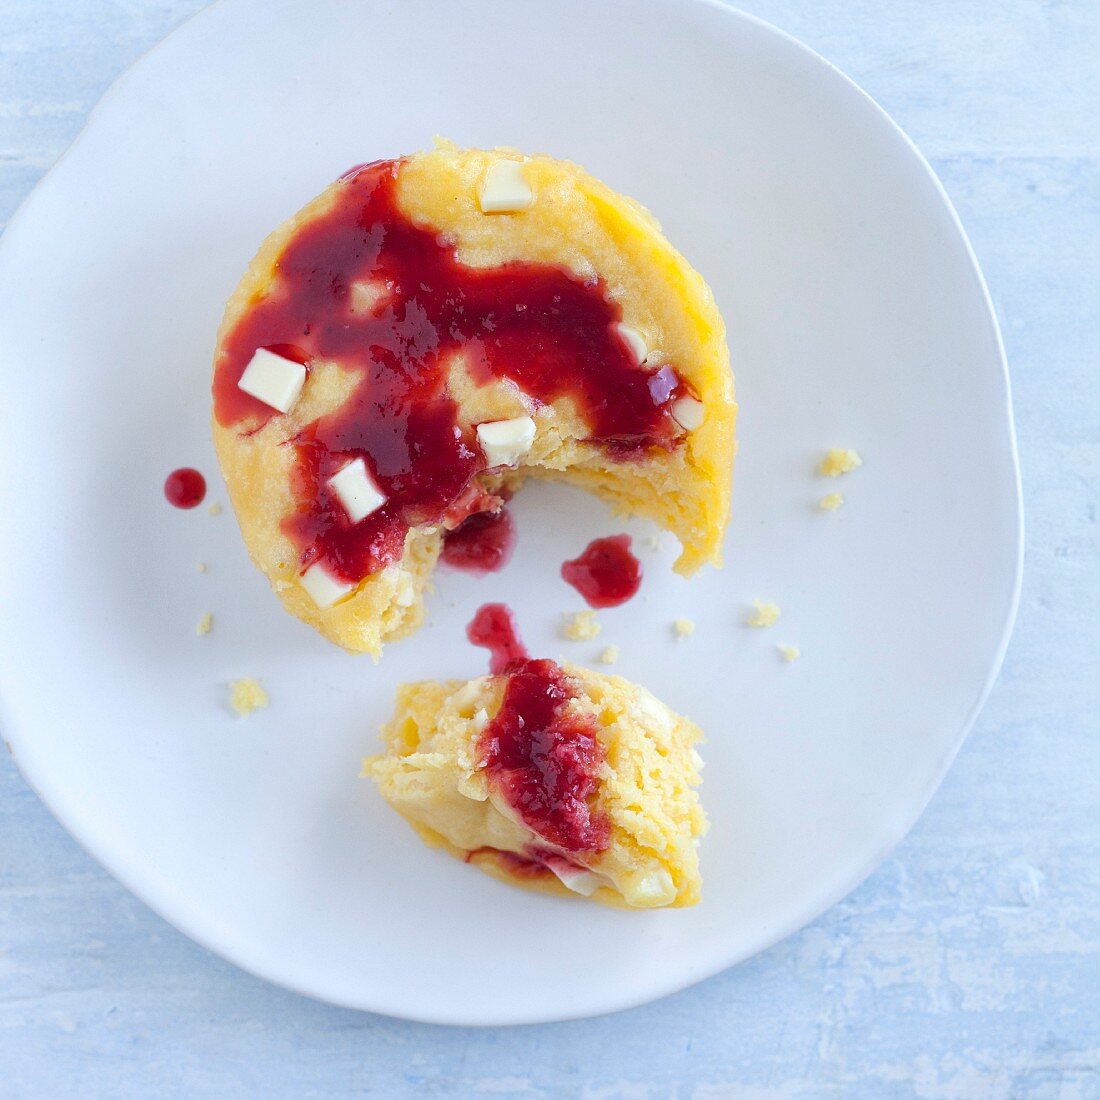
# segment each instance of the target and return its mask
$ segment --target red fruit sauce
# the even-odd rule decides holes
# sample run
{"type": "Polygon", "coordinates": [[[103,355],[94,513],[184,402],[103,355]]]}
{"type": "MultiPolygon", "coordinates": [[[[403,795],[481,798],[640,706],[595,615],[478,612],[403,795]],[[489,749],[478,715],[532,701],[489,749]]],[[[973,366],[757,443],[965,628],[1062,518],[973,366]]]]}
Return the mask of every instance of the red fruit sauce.
{"type": "Polygon", "coordinates": [[[169,474],[164,484],[164,494],[169,503],[178,508],[189,509],[196,507],[203,501],[206,491],[206,483],[204,477],[198,470],[191,468],[179,468],[169,474]]]}
{"type": "Polygon", "coordinates": [[[550,660],[515,661],[506,671],[509,677],[499,711],[484,728],[480,743],[487,773],[522,820],[536,834],[565,851],[603,851],[609,843],[610,823],[604,815],[593,811],[588,802],[598,788],[598,773],[605,759],[593,717],[568,714],[565,705],[573,695],[568,677],[558,664],[550,660]]]}
{"type": "Polygon", "coordinates": [[[631,537],[624,534],[593,540],[578,558],[564,563],[561,568],[562,578],[577,590],[592,608],[605,608],[620,605],[637,593],[642,579],[642,565],[631,551],[631,537]]]}
{"type": "Polygon", "coordinates": [[[480,512],[470,515],[459,526],[445,534],[441,558],[449,565],[474,573],[484,574],[502,569],[511,558],[516,539],[515,526],[510,513],[503,507],[495,512],[480,512]]]}
{"type": "Polygon", "coordinates": [[[503,672],[514,662],[526,660],[529,655],[518,635],[514,614],[507,606],[501,603],[488,603],[480,607],[467,628],[467,637],[473,645],[484,646],[490,650],[490,672],[495,675],[503,672]]]}
{"type": "Polygon", "coordinates": [[[531,879],[548,877],[555,872],[555,868],[562,873],[582,871],[587,868],[555,852],[533,845],[528,845],[524,854],[500,849],[490,846],[483,846],[467,852],[465,862],[470,863],[475,856],[491,853],[504,870],[518,878],[531,879]]]}
{"type": "Polygon", "coordinates": [[[460,347],[476,380],[509,379],[537,405],[570,397],[589,428],[589,438],[623,461],[675,446],[680,435],[669,409],[688,390],[671,367],[651,373],[637,367],[611,327],[622,315],[597,278],[584,281],[559,266],[514,261],[494,268],[471,268],[457,261],[454,245],[432,230],[417,227],[399,210],[394,193],[402,161],[381,161],[348,173],[340,182],[330,208],[296,231],[275,264],[271,285],[261,291],[221,343],[212,389],[217,422],[249,433],[263,426],[276,412],[238,388],[238,381],[257,348],[292,350],[294,358],[333,360],[358,377],[351,396],[339,409],[311,423],[290,441],[297,455],[292,482],[298,505],[283,527],[299,549],[302,571],[319,558],[339,577],[352,583],[400,558],[409,527],[440,522],[486,465],[474,431],[458,424],[456,404],[447,390],[448,356],[460,347]],[[352,525],[326,483],[347,461],[361,456],[388,502],[361,522],[352,525]],[[357,309],[352,286],[363,279],[384,290],[372,309],[357,309]]]}
{"type": "Polygon", "coordinates": [[[468,863],[476,856],[484,854],[491,854],[506,871],[516,877],[529,879],[546,877],[551,873],[550,868],[539,858],[531,857],[489,846],[483,846],[468,852],[464,861],[468,863]]]}

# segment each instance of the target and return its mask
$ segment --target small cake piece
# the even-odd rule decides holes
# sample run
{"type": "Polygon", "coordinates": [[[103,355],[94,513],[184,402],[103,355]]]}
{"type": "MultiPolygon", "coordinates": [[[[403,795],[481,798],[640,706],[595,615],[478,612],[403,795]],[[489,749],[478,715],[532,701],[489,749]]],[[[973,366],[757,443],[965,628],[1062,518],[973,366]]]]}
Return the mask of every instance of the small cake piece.
{"type": "Polygon", "coordinates": [[[790,663],[798,659],[801,655],[800,649],[796,646],[789,644],[778,644],[777,650],[786,662],[790,663]]]}
{"type": "Polygon", "coordinates": [[[230,683],[230,706],[239,717],[246,717],[256,710],[267,707],[269,703],[269,697],[257,680],[250,678],[243,678],[230,683]]]}
{"type": "Polygon", "coordinates": [[[851,472],[862,465],[862,459],[856,451],[851,449],[830,449],[817,468],[820,475],[834,478],[851,472]]]}
{"type": "Polygon", "coordinates": [[[204,636],[210,633],[213,625],[213,615],[209,612],[204,612],[200,617],[196,626],[196,634],[199,636],[204,636]]]}
{"type": "Polygon", "coordinates": [[[569,482],[605,498],[620,512],[646,516],[676,535],[683,549],[674,567],[682,576],[719,561],[728,516],[736,407],[723,322],[706,282],[668,242],[648,212],[569,162],[505,150],[462,149],[443,141],[430,151],[364,165],[342,177],[267,237],[229,301],[218,336],[212,380],[214,443],[246,546],[289,611],[347,650],[380,655],[384,643],[410,634],[423,622],[423,597],[445,538],[471,516],[497,513],[506,497],[531,478],[569,482]]]}
{"type": "Polygon", "coordinates": [[[364,772],[425,840],[509,883],[563,895],[578,894],[611,904],[639,908],[693,905],[700,895],[697,843],[707,826],[696,791],[701,761],[694,747],[702,738],[697,727],[656,700],[648,691],[621,678],[547,660],[515,661],[503,674],[466,681],[411,683],[399,688],[395,716],[383,729],[387,753],[364,760],[364,772]]]}
{"type": "Polygon", "coordinates": [[[833,492],[821,498],[819,502],[819,509],[835,513],[844,503],[844,498],[842,494],[838,492],[833,492]]]}
{"type": "Polygon", "coordinates": [[[600,652],[599,659],[601,663],[610,665],[617,663],[621,651],[617,645],[608,645],[600,652]]]}
{"type": "Polygon", "coordinates": [[[677,618],[673,624],[674,631],[677,637],[681,639],[685,638],[693,634],[695,630],[695,624],[693,620],[686,618],[677,618]]]}
{"type": "Polygon", "coordinates": [[[562,633],[567,639],[575,641],[587,641],[595,639],[601,633],[602,627],[594,611],[584,610],[566,615],[562,628],[562,633]]]}
{"type": "Polygon", "coordinates": [[[774,624],[780,618],[781,610],[777,604],[759,601],[754,601],[754,610],[749,612],[744,621],[746,626],[756,628],[765,628],[774,624]]]}

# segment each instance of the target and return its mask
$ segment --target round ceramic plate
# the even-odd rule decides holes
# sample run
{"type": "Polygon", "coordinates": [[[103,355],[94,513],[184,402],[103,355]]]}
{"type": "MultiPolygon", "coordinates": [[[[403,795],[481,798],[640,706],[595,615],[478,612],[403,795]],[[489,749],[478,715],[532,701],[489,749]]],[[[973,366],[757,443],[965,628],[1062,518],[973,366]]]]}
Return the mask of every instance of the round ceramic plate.
{"type": "Polygon", "coordinates": [[[995,319],[974,258],[948,201],[926,163],[882,111],[835,69],[778,31],[713,2],[318,1],[223,0],[185,25],[121,78],[6,232],[0,254],[0,352],[5,371],[0,510],[0,689],[4,734],[27,778],[73,835],[122,882],[189,936],[258,975],[331,1002],[425,1020],[472,1024],[541,1021],[610,1011],[664,995],[746,958],[810,921],[867,875],[915,822],[971,725],[1002,659],[1019,585],[1021,518],[1008,385],[995,319]],[[505,144],[573,159],[655,212],[670,238],[709,281],[727,320],[742,416],[727,564],[686,582],[672,574],[673,540],[648,549],[649,525],[616,521],[596,500],[566,488],[533,485],[516,499],[520,544],[507,570],[482,580],[440,570],[425,629],[388,649],[380,664],[346,655],[285,614],[246,556],[231,513],[176,512],[162,498],[164,476],[177,465],[198,465],[224,500],[208,431],[210,360],[223,303],[264,235],[352,164],[427,147],[436,133],[477,146],[505,144]],[[606,642],[621,646],[620,671],[697,721],[708,735],[703,796],[713,826],[703,845],[704,901],[689,911],[627,912],[520,892],[424,846],[358,773],[401,680],[481,675],[487,660],[463,636],[476,605],[493,598],[512,603],[531,651],[589,664],[606,642]],[[629,530],[646,564],[642,595],[603,618],[597,643],[567,643],[558,635],[561,613],[582,606],[557,572],[592,536],[629,530]],[[228,680],[260,677],[272,704],[244,721],[226,707],[228,680]],[[858,447],[865,465],[838,483],[815,476],[816,462],[830,446],[858,447]],[[783,617],[768,631],[741,625],[755,598],[778,601],[783,617]],[[817,510],[817,499],[840,488],[847,502],[835,516],[817,510]],[[677,642],[670,623],[693,618],[695,634],[677,642]],[[799,645],[802,659],[785,664],[776,643],[799,645]],[[196,620],[209,609],[214,632],[197,638],[196,620]]]}

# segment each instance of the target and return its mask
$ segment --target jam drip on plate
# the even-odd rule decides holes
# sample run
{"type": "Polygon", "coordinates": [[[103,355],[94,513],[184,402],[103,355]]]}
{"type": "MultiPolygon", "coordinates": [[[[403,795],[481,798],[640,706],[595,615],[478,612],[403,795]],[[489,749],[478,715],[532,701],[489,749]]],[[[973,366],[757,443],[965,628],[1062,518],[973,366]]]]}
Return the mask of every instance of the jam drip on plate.
{"type": "Polygon", "coordinates": [[[643,566],[631,550],[631,539],[629,535],[622,534],[593,540],[578,558],[562,563],[561,572],[563,579],[577,590],[592,608],[607,608],[620,605],[635,595],[641,584],[643,566]]]}
{"type": "Polygon", "coordinates": [[[573,695],[566,673],[552,660],[515,661],[507,670],[508,679],[500,709],[483,730],[480,745],[487,773],[521,819],[535,834],[562,850],[574,852],[599,852],[608,846],[610,825],[605,816],[593,810],[589,803],[598,788],[598,774],[605,758],[593,717],[573,715],[566,706],[573,695]]]}
{"type": "Polygon", "coordinates": [[[353,583],[399,559],[410,527],[443,522],[486,465],[473,428],[460,424],[447,375],[459,351],[467,373],[480,385],[495,379],[509,379],[538,406],[569,397],[587,426],[589,439],[617,459],[628,460],[673,447],[680,435],[669,410],[688,391],[670,366],[651,372],[637,366],[612,326],[622,315],[599,280],[584,281],[556,266],[515,261],[493,268],[471,268],[458,261],[454,245],[409,221],[395,200],[400,160],[369,164],[344,176],[321,212],[296,230],[273,267],[270,280],[223,339],[213,384],[216,419],[247,434],[262,428],[276,413],[236,385],[256,350],[264,348],[308,364],[311,372],[301,400],[307,400],[320,362],[336,364],[351,375],[351,394],[336,410],[312,422],[287,443],[295,449],[293,488],[298,507],[283,527],[300,550],[302,571],[320,558],[337,577],[353,583]],[[350,460],[361,457],[387,502],[353,525],[326,482],[350,460]]]}
{"type": "Polygon", "coordinates": [[[467,637],[472,644],[490,649],[490,672],[495,675],[505,672],[513,662],[526,660],[529,655],[519,636],[514,614],[507,605],[500,603],[488,603],[481,606],[467,627],[467,637]]]}
{"type": "Polygon", "coordinates": [[[194,468],[178,468],[168,475],[164,485],[164,494],[169,503],[180,509],[190,509],[199,505],[205,497],[206,483],[202,474],[194,468]]]}

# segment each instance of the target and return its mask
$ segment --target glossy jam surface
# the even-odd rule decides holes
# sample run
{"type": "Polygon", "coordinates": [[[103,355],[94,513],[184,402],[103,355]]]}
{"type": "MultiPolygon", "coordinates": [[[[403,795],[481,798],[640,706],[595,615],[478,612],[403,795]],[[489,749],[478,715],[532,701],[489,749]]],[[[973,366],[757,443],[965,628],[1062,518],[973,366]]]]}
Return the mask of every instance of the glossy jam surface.
{"type": "Polygon", "coordinates": [[[178,468],[168,475],[164,484],[164,494],[169,503],[178,508],[191,509],[200,504],[205,497],[206,485],[204,477],[198,470],[191,468],[178,468]]]}
{"type": "Polygon", "coordinates": [[[594,442],[624,461],[674,446],[680,436],[669,409],[687,389],[670,366],[651,373],[637,367],[611,326],[622,314],[598,280],[584,282],[558,266],[519,262],[478,270],[457,261],[454,246],[432,231],[414,226],[396,205],[395,192],[400,160],[365,165],[339,181],[329,208],[295,231],[275,265],[271,281],[221,341],[213,386],[217,422],[248,435],[279,414],[238,388],[238,380],[257,348],[267,348],[312,365],[318,360],[333,361],[354,376],[352,395],[339,409],[311,423],[290,441],[297,455],[292,482],[298,508],[283,526],[300,550],[300,570],[322,558],[336,575],[352,583],[400,558],[409,527],[442,522],[486,465],[473,430],[461,428],[447,383],[451,360],[459,349],[474,380],[510,379],[537,405],[571,397],[594,442]],[[326,483],[345,463],[361,456],[387,503],[353,526],[326,483]]]}
{"type": "Polygon", "coordinates": [[[513,662],[526,660],[529,655],[518,635],[514,613],[503,603],[488,603],[480,607],[467,627],[467,637],[472,644],[488,648],[490,652],[490,672],[495,675],[504,672],[513,662]]]}
{"type": "Polygon", "coordinates": [[[610,826],[606,817],[592,809],[590,803],[598,787],[598,774],[605,757],[592,717],[571,714],[566,705],[573,695],[567,674],[551,660],[516,661],[508,668],[509,677],[499,711],[485,727],[480,742],[487,773],[521,819],[536,834],[565,851],[602,851],[608,846],[610,826]]]}
{"type": "Polygon", "coordinates": [[[624,534],[593,540],[579,557],[563,564],[561,570],[562,578],[577,590],[592,608],[605,608],[620,605],[637,593],[642,579],[642,564],[631,551],[631,537],[624,534]]]}
{"type": "Polygon", "coordinates": [[[495,512],[484,511],[472,514],[454,529],[445,534],[441,558],[449,565],[472,573],[483,574],[500,570],[511,559],[516,538],[514,521],[509,511],[503,507],[495,512]]]}

